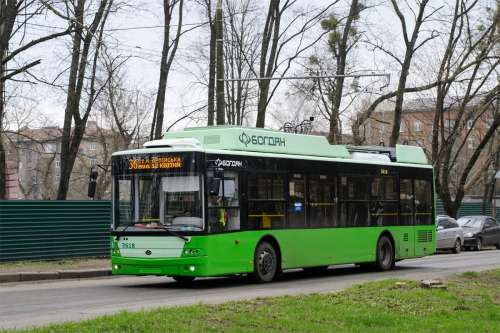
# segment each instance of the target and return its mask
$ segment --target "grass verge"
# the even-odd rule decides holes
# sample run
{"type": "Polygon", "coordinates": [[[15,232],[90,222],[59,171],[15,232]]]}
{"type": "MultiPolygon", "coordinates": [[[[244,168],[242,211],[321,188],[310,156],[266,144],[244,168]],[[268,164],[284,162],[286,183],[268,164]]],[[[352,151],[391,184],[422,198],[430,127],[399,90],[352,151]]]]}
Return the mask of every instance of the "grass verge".
{"type": "Polygon", "coordinates": [[[500,269],[486,272],[461,274],[446,281],[447,290],[422,289],[416,281],[387,280],[359,285],[335,294],[317,294],[302,296],[257,299],[252,301],[232,302],[219,305],[198,305],[174,308],[164,308],[136,313],[124,312],[114,315],[81,322],[60,324],[23,331],[36,333],[51,332],[224,332],[413,332],[500,332],[500,269]]]}
{"type": "Polygon", "coordinates": [[[94,258],[92,259],[75,259],[59,260],[37,261],[22,261],[16,262],[0,263],[0,273],[32,272],[50,272],[62,270],[98,269],[111,268],[110,259],[108,258],[94,258]]]}

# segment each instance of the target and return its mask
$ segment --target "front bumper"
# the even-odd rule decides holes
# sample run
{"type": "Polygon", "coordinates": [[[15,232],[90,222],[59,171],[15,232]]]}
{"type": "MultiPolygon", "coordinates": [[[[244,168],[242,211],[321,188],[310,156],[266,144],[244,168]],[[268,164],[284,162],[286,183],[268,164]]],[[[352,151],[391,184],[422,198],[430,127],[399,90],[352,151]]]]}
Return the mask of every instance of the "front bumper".
{"type": "Polygon", "coordinates": [[[477,237],[473,237],[471,238],[464,238],[463,246],[466,247],[476,247],[477,245],[477,237]]]}
{"type": "Polygon", "coordinates": [[[112,275],[131,275],[142,276],[146,275],[169,276],[208,276],[208,260],[207,256],[193,257],[168,258],[148,259],[112,256],[111,260],[112,266],[112,275]]]}

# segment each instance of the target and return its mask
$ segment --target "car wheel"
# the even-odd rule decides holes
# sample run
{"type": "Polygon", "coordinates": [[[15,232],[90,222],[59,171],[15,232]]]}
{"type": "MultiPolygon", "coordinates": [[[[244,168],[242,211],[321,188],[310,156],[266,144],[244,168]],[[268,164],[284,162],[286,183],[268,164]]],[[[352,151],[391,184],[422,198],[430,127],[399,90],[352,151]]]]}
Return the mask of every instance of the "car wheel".
{"type": "Polygon", "coordinates": [[[500,243],[499,243],[495,245],[496,249],[499,249],[500,251],[500,243]]]}
{"type": "Polygon", "coordinates": [[[255,251],[254,258],[254,276],[257,281],[261,283],[271,282],[276,276],[278,272],[279,267],[278,258],[276,250],[273,245],[265,241],[260,243],[257,247],[255,251]]]}
{"type": "Polygon", "coordinates": [[[172,276],[172,277],[177,283],[182,284],[188,284],[194,281],[195,277],[191,276],[172,276]]]}
{"type": "Polygon", "coordinates": [[[477,251],[481,251],[482,249],[482,239],[480,238],[478,238],[476,243],[475,250],[477,251]]]}
{"type": "Polygon", "coordinates": [[[454,246],[453,250],[452,248],[453,253],[460,253],[461,251],[461,243],[460,239],[456,239],[454,246]]]}
{"type": "Polygon", "coordinates": [[[379,240],[377,244],[376,253],[376,267],[380,270],[384,271],[392,269],[394,266],[394,249],[392,243],[388,237],[382,236],[379,240]]]}

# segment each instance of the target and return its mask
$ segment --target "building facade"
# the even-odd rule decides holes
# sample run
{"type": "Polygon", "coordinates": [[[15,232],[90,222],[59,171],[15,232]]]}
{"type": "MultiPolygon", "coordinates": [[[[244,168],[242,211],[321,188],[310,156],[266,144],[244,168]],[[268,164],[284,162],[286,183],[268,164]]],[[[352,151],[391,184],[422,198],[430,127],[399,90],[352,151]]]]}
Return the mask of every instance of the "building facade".
{"type": "MultiPolygon", "coordinates": [[[[57,191],[60,179],[62,129],[55,127],[44,127],[39,129],[21,128],[18,133],[10,135],[10,143],[8,157],[8,170],[9,199],[25,199],[54,200],[57,195],[57,191]]],[[[111,155],[116,150],[123,149],[123,145],[119,135],[113,131],[99,127],[95,121],[88,121],[85,133],[80,145],[79,150],[71,176],[67,200],[78,200],[87,199],[89,175],[92,168],[97,168],[99,173],[96,198],[101,199],[110,199],[109,163],[111,155]]]]}

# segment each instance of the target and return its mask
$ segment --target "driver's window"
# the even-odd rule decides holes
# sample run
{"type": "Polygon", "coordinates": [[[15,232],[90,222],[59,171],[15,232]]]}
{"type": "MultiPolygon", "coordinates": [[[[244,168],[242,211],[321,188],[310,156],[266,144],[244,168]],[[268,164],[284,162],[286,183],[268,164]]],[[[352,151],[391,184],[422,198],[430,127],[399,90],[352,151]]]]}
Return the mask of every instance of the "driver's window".
{"type": "Polygon", "coordinates": [[[488,219],[485,221],[484,228],[485,229],[487,229],[493,227],[494,225],[490,219],[488,219]]]}
{"type": "MultiPolygon", "coordinates": [[[[220,232],[240,229],[239,185],[238,178],[238,173],[233,171],[224,171],[223,178],[220,182],[218,193],[214,194],[208,194],[208,207],[209,212],[208,217],[209,227],[209,231],[214,232],[220,232]]],[[[208,177],[209,181],[214,178],[213,171],[208,171],[208,177]]]]}

